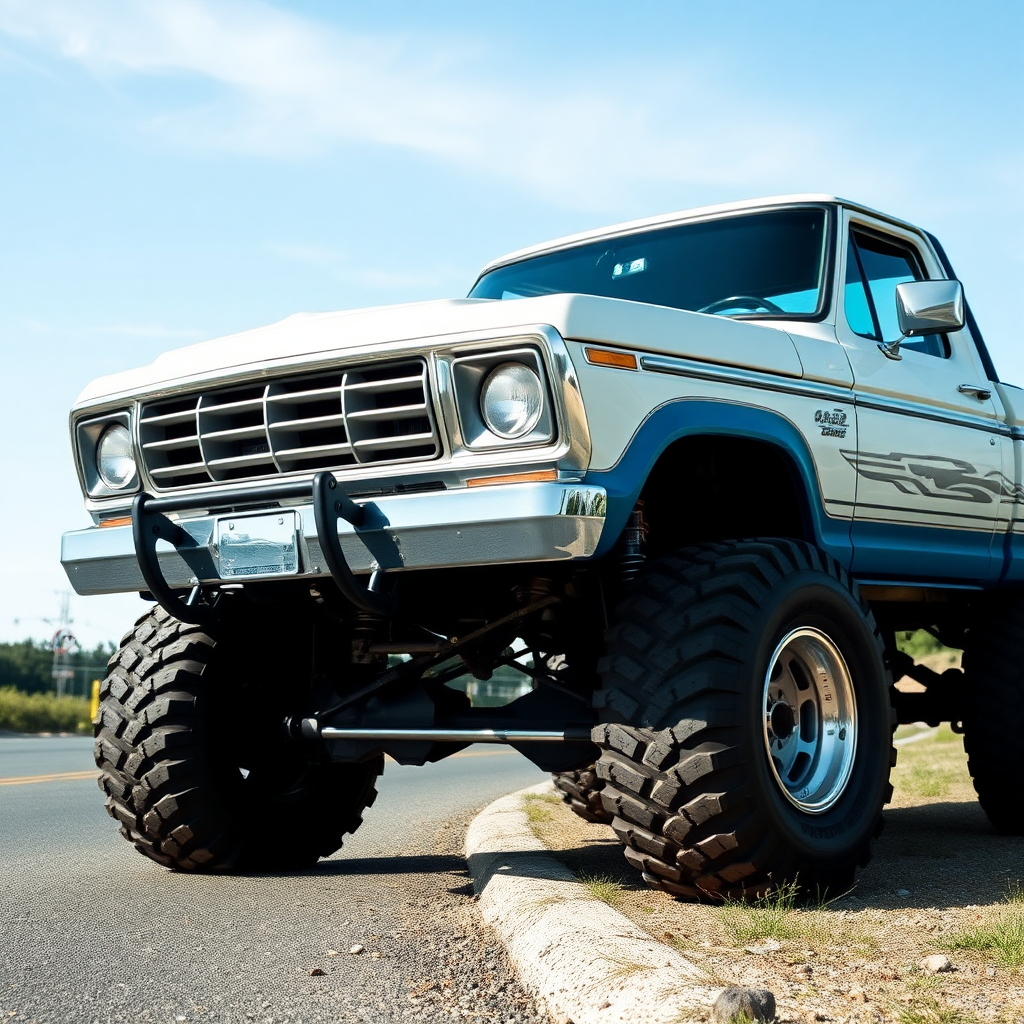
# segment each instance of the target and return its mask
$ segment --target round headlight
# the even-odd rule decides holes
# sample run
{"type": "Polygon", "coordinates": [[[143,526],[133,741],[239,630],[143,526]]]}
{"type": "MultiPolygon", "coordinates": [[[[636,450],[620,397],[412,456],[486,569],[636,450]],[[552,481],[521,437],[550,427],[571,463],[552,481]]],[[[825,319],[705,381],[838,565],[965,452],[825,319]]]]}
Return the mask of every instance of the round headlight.
{"type": "Polygon", "coordinates": [[[517,439],[529,434],[537,425],[543,410],[543,386],[537,374],[528,367],[520,363],[509,362],[496,367],[487,377],[481,390],[480,403],[481,413],[487,426],[494,434],[506,439],[517,439]]]}
{"type": "Polygon", "coordinates": [[[96,452],[96,469],[101,479],[106,486],[114,490],[121,489],[133,479],[136,473],[136,466],[129,430],[123,424],[113,424],[105,429],[97,445],[96,452]]]}

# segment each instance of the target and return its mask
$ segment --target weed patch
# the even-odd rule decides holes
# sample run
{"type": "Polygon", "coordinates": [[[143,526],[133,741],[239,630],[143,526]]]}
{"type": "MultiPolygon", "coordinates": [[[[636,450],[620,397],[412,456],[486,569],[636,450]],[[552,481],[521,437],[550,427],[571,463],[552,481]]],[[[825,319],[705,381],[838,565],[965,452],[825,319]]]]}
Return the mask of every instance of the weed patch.
{"type": "Polygon", "coordinates": [[[1004,904],[991,909],[976,925],[953,933],[946,938],[943,944],[946,949],[971,951],[988,954],[999,965],[1018,972],[1024,967],[1024,897],[1018,881],[1011,889],[1004,904]]]}
{"type": "Polygon", "coordinates": [[[623,885],[610,876],[606,875],[593,875],[583,872],[577,875],[578,880],[588,891],[591,896],[611,906],[615,905],[621,898],[623,891],[623,885]]]}
{"type": "Polygon", "coordinates": [[[725,901],[718,914],[728,935],[739,945],[770,939],[780,941],[794,937],[796,930],[793,918],[799,891],[798,883],[792,882],[781,886],[768,894],[747,902],[731,900],[725,901]]]}
{"type": "Polygon", "coordinates": [[[552,812],[550,806],[544,806],[561,803],[559,799],[550,794],[542,794],[530,793],[523,796],[523,808],[530,825],[552,821],[552,812]]]}
{"type": "Polygon", "coordinates": [[[915,998],[911,1005],[894,1007],[898,1024],[976,1024],[977,1018],[961,1010],[941,1004],[938,1000],[932,997],[915,998]]]}

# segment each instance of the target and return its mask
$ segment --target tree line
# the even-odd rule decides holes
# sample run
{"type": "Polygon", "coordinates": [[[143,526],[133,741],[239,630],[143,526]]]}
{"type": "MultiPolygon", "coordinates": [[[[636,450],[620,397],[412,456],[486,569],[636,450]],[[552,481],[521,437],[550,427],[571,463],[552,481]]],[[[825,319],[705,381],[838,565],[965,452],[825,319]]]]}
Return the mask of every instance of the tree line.
{"type": "MultiPolygon", "coordinates": [[[[52,677],[53,655],[50,643],[46,641],[25,640],[17,643],[0,643],[0,688],[13,687],[23,692],[34,693],[53,691],[57,689],[56,682],[52,677]]],[[[113,643],[99,644],[91,650],[81,650],[68,658],[68,667],[72,669],[95,669],[105,665],[116,648],[113,643]]]]}

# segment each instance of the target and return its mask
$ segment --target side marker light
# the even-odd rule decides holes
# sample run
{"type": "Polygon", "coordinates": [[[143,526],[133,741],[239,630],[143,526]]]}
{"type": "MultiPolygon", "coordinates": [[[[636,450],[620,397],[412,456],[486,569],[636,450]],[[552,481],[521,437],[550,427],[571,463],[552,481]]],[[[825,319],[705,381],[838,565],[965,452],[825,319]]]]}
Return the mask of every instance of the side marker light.
{"type": "Polygon", "coordinates": [[[472,487],[529,482],[556,481],[558,477],[557,470],[552,469],[497,476],[485,477],[468,479],[466,482],[468,487],[472,487]]]}
{"type": "Polygon", "coordinates": [[[587,347],[585,353],[588,361],[593,364],[637,371],[638,365],[636,356],[630,353],[618,352],[592,348],[587,347]]]}

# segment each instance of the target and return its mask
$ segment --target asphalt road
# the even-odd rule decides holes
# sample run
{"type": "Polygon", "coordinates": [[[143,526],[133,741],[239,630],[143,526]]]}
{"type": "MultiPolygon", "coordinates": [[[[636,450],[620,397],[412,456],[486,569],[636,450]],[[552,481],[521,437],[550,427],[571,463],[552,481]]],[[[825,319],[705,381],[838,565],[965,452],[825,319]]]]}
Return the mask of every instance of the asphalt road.
{"type": "Polygon", "coordinates": [[[124,841],[103,809],[88,739],[0,737],[0,1021],[75,1022],[301,1022],[444,1020],[544,1021],[518,986],[502,952],[477,917],[461,849],[465,826],[476,810],[503,794],[538,782],[545,776],[518,754],[502,748],[475,747],[435,765],[412,769],[389,763],[378,785],[380,795],[364,824],[339,853],[310,872],[289,875],[233,877],[176,874],[149,862],[124,841]]]}

